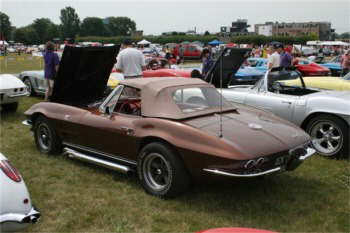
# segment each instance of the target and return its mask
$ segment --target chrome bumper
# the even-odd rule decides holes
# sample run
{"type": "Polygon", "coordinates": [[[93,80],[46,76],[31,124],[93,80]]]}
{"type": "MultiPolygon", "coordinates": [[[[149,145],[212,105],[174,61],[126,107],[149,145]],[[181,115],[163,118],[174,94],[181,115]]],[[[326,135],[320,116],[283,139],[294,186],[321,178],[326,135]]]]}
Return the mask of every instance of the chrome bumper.
{"type": "Polygon", "coordinates": [[[33,207],[28,214],[27,214],[9,213],[1,215],[0,216],[0,224],[3,223],[8,222],[25,223],[35,223],[39,220],[41,215],[40,212],[33,207]]]}
{"type": "MultiPolygon", "coordinates": [[[[256,177],[273,173],[285,170],[285,168],[281,166],[268,170],[264,171],[250,174],[240,174],[227,172],[221,171],[217,169],[204,169],[202,170],[213,174],[226,176],[231,177],[256,177]]],[[[299,159],[299,161],[303,161],[309,157],[316,153],[316,151],[312,148],[308,147],[307,152],[304,156],[300,156],[299,159]]]]}
{"type": "Polygon", "coordinates": [[[8,98],[15,98],[24,96],[28,96],[31,94],[29,92],[18,94],[8,95],[8,98]]]}

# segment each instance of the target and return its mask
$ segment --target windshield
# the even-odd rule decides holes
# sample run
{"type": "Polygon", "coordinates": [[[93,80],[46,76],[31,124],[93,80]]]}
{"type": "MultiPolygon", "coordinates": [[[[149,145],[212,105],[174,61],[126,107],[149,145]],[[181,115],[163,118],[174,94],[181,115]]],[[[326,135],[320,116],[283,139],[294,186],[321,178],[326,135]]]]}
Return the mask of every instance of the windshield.
{"type": "Polygon", "coordinates": [[[350,81],[350,72],[349,72],[343,77],[342,78],[349,81],[350,81]]]}
{"type": "Polygon", "coordinates": [[[183,88],[175,90],[172,97],[176,104],[181,110],[184,113],[191,113],[204,110],[213,109],[220,109],[220,103],[221,103],[220,99],[222,98],[222,108],[233,108],[233,105],[227,101],[224,97],[221,97],[221,95],[215,88],[205,87],[195,87],[193,88],[183,88]]]}

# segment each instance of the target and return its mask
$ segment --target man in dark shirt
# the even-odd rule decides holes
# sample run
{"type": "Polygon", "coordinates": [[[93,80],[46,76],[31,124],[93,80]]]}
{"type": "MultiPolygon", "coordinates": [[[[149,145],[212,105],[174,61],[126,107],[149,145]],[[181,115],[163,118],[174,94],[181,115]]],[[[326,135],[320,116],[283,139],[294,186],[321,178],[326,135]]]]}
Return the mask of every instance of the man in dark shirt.
{"type": "Polygon", "coordinates": [[[55,45],[51,42],[50,41],[46,43],[46,50],[43,56],[45,65],[44,72],[44,77],[46,80],[47,85],[47,89],[45,95],[45,101],[48,101],[49,96],[51,95],[54,83],[54,79],[56,75],[57,70],[58,72],[59,59],[58,55],[54,52],[55,45]]]}
{"type": "Polygon", "coordinates": [[[286,67],[290,67],[292,64],[292,57],[290,53],[291,51],[289,47],[285,48],[283,52],[280,55],[281,59],[280,66],[286,68],[286,67]]]}

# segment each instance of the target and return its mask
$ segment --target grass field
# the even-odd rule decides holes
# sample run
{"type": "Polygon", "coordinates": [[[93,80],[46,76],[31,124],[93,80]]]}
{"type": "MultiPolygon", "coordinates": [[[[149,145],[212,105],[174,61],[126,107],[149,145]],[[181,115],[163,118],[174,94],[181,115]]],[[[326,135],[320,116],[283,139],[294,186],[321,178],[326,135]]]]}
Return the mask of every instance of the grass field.
{"type": "MultiPolygon", "coordinates": [[[[29,228],[27,232],[193,232],[214,227],[249,227],[265,229],[281,232],[350,232],[350,187],[349,162],[345,160],[331,160],[315,156],[311,158],[295,171],[261,179],[244,180],[240,179],[221,184],[196,185],[184,195],[172,200],[163,200],[147,195],[138,184],[136,176],[126,176],[95,166],[69,159],[63,156],[49,156],[39,153],[35,146],[32,134],[26,126],[21,125],[21,121],[25,119],[23,112],[35,103],[43,100],[38,97],[27,97],[21,100],[17,113],[2,113],[0,125],[0,151],[6,155],[19,170],[24,178],[30,192],[34,204],[42,211],[42,220],[37,224],[29,228]]],[[[13,68],[1,72],[16,73],[23,70],[36,68],[24,63],[32,60],[20,60],[13,68]]]]}

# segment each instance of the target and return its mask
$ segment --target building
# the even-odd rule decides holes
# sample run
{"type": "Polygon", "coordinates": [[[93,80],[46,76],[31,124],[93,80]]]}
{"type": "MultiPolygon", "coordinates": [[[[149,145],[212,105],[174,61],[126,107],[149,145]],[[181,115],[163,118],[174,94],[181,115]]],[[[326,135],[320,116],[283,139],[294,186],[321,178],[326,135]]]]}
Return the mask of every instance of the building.
{"type": "Polygon", "coordinates": [[[220,29],[221,34],[227,36],[238,36],[252,34],[248,32],[248,28],[251,26],[248,24],[246,19],[237,19],[237,20],[232,22],[231,26],[221,26],[220,29]]]}
{"type": "Polygon", "coordinates": [[[143,30],[135,30],[137,31],[132,31],[131,33],[131,37],[142,37],[143,35],[143,30]]]}
{"type": "Polygon", "coordinates": [[[293,22],[293,23],[266,22],[265,24],[256,24],[254,28],[256,33],[260,35],[271,36],[291,36],[289,37],[298,36],[309,36],[313,35],[317,36],[319,40],[334,40],[335,32],[334,34],[334,29],[331,28],[331,22],[311,22],[297,23],[293,22]]]}

